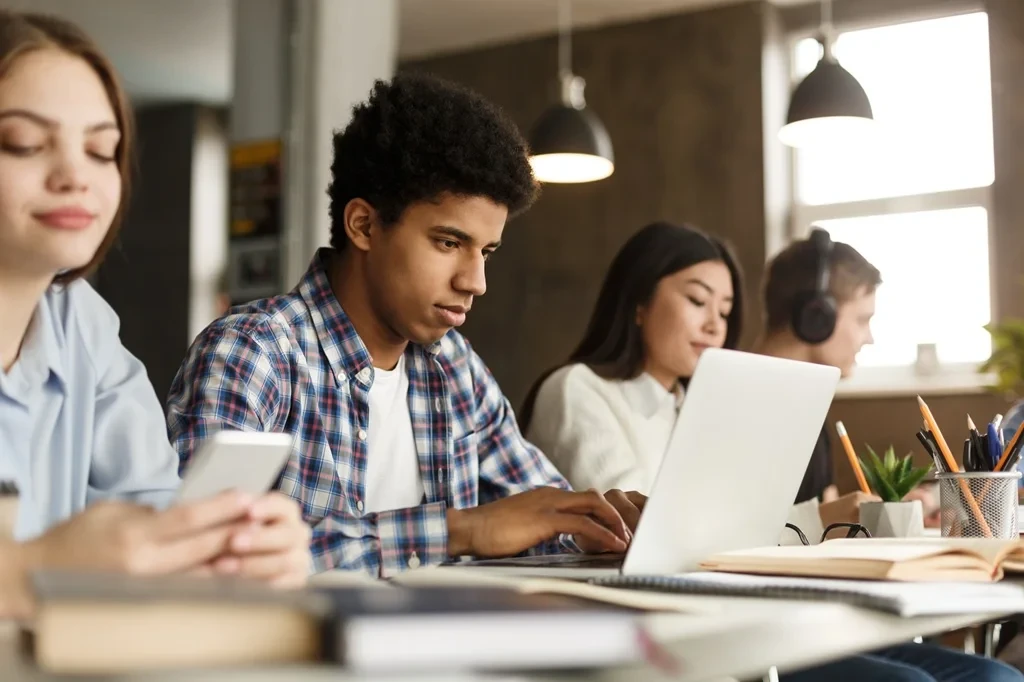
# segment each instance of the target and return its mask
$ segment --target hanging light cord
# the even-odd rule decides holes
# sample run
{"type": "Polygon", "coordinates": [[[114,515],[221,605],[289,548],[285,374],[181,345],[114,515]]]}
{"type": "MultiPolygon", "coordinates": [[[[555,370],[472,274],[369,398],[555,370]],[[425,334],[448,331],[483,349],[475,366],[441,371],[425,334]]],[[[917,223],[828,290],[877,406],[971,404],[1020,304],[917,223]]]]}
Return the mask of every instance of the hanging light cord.
{"type": "Polygon", "coordinates": [[[823,48],[823,58],[830,61],[834,59],[833,52],[833,27],[832,0],[821,0],[820,11],[820,27],[821,41],[823,48]]]}
{"type": "Polygon", "coordinates": [[[558,58],[559,78],[561,86],[561,97],[564,105],[579,110],[585,107],[584,89],[585,83],[583,79],[575,75],[572,70],[572,45],[571,0],[559,0],[559,18],[558,58]]]}
{"type": "Polygon", "coordinates": [[[570,0],[559,0],[558,11],[559,31],[558,54],[558,67],[559,77],[563,79],[572,75],[572,48],[571,25],[571,4],[570,0]]]}
{"type": "Polygon", "coordinates": [[[831,30],[832,26],[832,0],[822,0],[820,12],[820,22],[823,29],[831,30]]]}

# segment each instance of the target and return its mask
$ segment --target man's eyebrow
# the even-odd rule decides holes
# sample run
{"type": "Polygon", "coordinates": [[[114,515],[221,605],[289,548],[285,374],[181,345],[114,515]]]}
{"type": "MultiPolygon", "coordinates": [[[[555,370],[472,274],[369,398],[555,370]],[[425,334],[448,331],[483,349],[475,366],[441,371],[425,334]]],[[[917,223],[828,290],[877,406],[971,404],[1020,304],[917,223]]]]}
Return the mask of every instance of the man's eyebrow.
{"type": "MultiPolygon", "coordinates": [[[[452,226],[441,225],[434,228],[438,234],[449,236],[466,243],[470,245],[475,245],[476,241],[471,235],[456,227],[452,226]]],[[[501,240],[488,243],[484,248],[494,250],[498,249],[502,244],[501,240]]]]}

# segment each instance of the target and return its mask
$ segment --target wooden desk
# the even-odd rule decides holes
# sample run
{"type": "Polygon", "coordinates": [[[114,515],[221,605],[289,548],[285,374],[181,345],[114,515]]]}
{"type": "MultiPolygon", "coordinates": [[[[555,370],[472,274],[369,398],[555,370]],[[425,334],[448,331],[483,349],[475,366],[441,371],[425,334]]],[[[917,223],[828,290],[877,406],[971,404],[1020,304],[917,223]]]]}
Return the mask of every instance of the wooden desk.
{"type": "MultiPolygon", "coordinates": [[[[1004,617],[1010,614],[984,614],[935,618],[905,619],[842,604],[696,596],[680,596],[692,603],[694,614],[654,614],[646,617],[653,635],[680,664],[680,674],[671,678],[685,682],[704,682],[721,678],[760,679],[773,664],[782,672],[807,667],[910,640],[919,635],[930,635],[1004,617]],[[729,618],[730,627],[724,627],[723,615],[729,618]]],[[[668,679],[663,672],[646,665],[584,673],[552,675],[475,676],[450,674],[416,677],[359,676],[328,666],[273,666],[252,670],[193,671],[98,678],[125,682],[308,682],[400,681],[405,682],[491,680],[542,680],[548,682],[642,682],[668,679]]],[[[69,678],[45,675],[17,653],[15,628],[5,624],[0,632],[0,667],[7,682],[67,682],[69,678]]]]}

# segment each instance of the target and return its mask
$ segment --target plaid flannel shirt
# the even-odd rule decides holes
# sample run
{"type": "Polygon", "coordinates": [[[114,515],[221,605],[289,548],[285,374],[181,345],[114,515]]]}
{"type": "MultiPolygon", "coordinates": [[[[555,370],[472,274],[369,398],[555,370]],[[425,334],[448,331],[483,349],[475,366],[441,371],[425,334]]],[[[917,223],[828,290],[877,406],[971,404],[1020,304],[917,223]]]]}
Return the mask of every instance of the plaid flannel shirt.
{"type": "MultiPolygon", "coordinates": [[[[374,376],[370,355],[330,288],[325,268],[330,249],[321,249],[297,287],[287,294],[247,304],[208,326],[195,340],[172,385],[166,409],[169,435],[180,456],[183,472],[200,441],[220,429],[283,431],[297,435],[296,449],[282,473],[277,486],[300,503],[305,520],[313,527],[312,552],[314,570],[357,569],[384,576],[423,564],[438,564],[448,559],[446,508],[470,508],[545,485],[568,489],[569,485],[544,455],[522,438],[510,405],[482,361],[462,336],[453,330],[429,348],[411,344],[405,352],[409,384],[408,405],[425,493],[421,506],[376,513],[363,513],[367,448],[368,392],[374,376]]],[[[575,550],[572,540],[555,538],[530,553],[575,550]]]]}

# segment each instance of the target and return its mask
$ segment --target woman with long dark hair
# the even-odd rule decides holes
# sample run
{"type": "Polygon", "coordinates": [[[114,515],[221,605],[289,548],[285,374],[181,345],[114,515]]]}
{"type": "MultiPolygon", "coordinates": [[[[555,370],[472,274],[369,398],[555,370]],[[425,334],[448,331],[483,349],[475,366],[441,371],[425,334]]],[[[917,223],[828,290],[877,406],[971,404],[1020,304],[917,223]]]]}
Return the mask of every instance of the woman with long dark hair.
{"type": "Polygon", "coordinates": [[[649,490],[662,457],[687,384],[702,351],[710,347],[736,348],[741,333],[743,312],[742,272],[729,248],[722,241],[691,226],[659,222],[645,226],[628,240],[614,259],[604,281],[584,336],[566,364],[544,375],[529,393],[519,419],[528,439],[538,445],[577,488],[649,490]]]}

